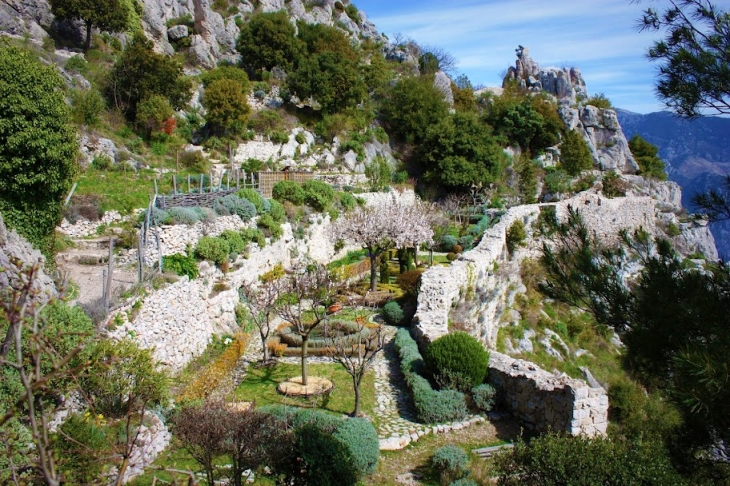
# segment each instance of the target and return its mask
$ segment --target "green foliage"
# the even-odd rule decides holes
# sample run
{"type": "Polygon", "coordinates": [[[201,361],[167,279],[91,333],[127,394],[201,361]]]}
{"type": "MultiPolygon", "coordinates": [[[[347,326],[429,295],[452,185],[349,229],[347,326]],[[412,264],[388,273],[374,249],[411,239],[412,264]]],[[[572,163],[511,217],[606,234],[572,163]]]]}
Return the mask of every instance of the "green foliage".
{"type": "Polygon", "coordinates": [[[255,13],[248,22],[242,26],[236,46],[247,68],[252,72],[260,72],[264,70],[270,70],[277,66],[285,71],[290,72],[302,54],[303,46],[295,34],[295,27],[289,21],[288,14],[284,11],[267,13],[255,13]]]}
{"type": "Polygon", "coordinates": [[[0,47],[0,163],[0,212],[8,226],[15,229],[35,246],[47,255],[51,254],[55,226],[60,222],[62,210],[61,201],[71,187],[71,183],[78,170],[75,159],[78,151],[78,145],[75,131],[70,124],[69,112],[61,90],[63,81],[53,67],[43,65],[29,52],[5,45],[0,47]]]}
{"type": "Polygon", "coordinates": [[[329,431],[323,430],[313,424],[307,424],[295,430],[297,449],[301,457],[303,468],[300,474],[306,478],[303,484],[315,484],[325,486],[354,486],[358,479],[358,471],[347,445],[336,438],[329,431]]]}
{"type": "Polygon", "coordinates": [[[506,156],[494,137],[492,137],[490,128],[479,121],[474,113],[458,113],[444,117],[434,125],[421,128],[427,132],[419,148],[418,159],[426,172],[425,176],[428,181],[439,186],[451,188],[465,188],[477,184],[487,185],[497,180],[506,164],[506,156]]]}
{"type": "Polygon", "coordinates": [[[293,181],[285,180],[276,183],[272,189],[272,198],[280,202],[288,201],[297,206],[304,204],[305,192],[301,185],[293,181]]]}
{"type": "Polygon", "coordinates": [[[283,222],[286,218],[286,213],[283,206],[279,201],[273,199],[266,201],[269,203],[270,207],[268,214],[271,216],[274,221],[279,222],[283,222]]]}
{"type": "Polygon", "coordinates": [[[350,418],[340,423],[334,433],[334,437],[347,445],[354,465],[360,476],[371,474],[376,470],[379,458],[379,441],[377,433],[371,421],[363,418],[350,418]]]}
{"type": "Polygon", "coordinates": [[[178,253],[163,257],[163,268],[167,271],[171,271],[180,276],[187,276],[190,280],[195,279],[198,275],[198,268],[196,260],[190,255],[185,255],[178,253]]]}
{"type": "Polygon", "coordinates": [[[252,203],[255,207],[258,214],[262,214],[270,211],[271,205],[269,201],[262,197],[260,193],[256,190],[251,188],[241,189],[237,194],[239,198],[245,199],[252,203]]]}
{"type": "Polygon", "coordinates": [[[189,150],[181,153],[179,157],[179,162],[181,166],[193,172],[201,174],[208,174],[210,167],[210,163],[200,150],[189,150]]]}
{"type": "Polygon", "coordinates": [[[496,391],[490,384],[481,384],[471,389],[472,397],[476,406],[483,412],[490,412],[494,406],[494,402],[496,391]]]}
{"type": "Polygon", "coordinates": [[[430,127],[448,117],[448,106],[443,98],[443,94],[433,85],[433,79],[429,77],[403,77],[391,89],[381,106],[381,117],[391,135],[407,143],[414,144],[419,144],[430,127]]]}
{"type": "Polygon", "coordinates": [[[249,201],[240,197],[235,194],[230,194],[216,199],[213,204],[213,208],[216,213],[223,216],[230,215],[238,215],[244,223],[255,217],[257,213],[254,205],[249,201]]]}
{"type": "Polygon", "coordinates": [[[727,34],[729,13],[726,3],[722,9],[721,3],[702,0],[687,0],[680,2],[670,2],[661,9],[650,7],[645,10],[639,22],[641,30],[660,31],[663,37],[650,47],[647,54],[650,60],[660,62],[656,84],[656,91],[667,107],[684,117],[692,118],[708,114],[730,114],[730,61],[727,54],[730,48],[730,38],[727,34]]]}
{"type": "Polygon", "coordinates": [[[257,226],[264,229],[266,233],[270,235],[273,240],[278,240],[283,234],[283,230],[280,222],[274,220],[270,214],[265,214],[260,216],[257,222],[257,226]]]}
{"type": "Polygon", "coordinates": [[[561,166],[569,175],[576,175],[585,170],[593,168],[593,160],[588,146],[583,138],[577,131],[569,130],[564,134],[562,144],[560,145],[561,157],[561,166]]]}
{"type": "Polygon", "coordinates": [[[61,461],[59,465],[65,480],[70,484],[91,484],[102,476],[107,465],[105,459],[110,452],[110,445],[108,437],[108,431],[98,420],[87,413],[84,417],[74,413],[62,424],[53,448],[61,461]]]}
{"type": "Polygon", "coordinates": [[[546,170],[544,181],[547,192],[553,194],[563,194],[571,191],[571,179],[568,173],[564,169],[548,167],[546,170]]]}
{"type": "Polygon", "coordinates": [[[242,253],[245,248],[246,243],[240,233],[236,231],[232,230],[224,230],[219,237],[227,242],[229,247],[229,253],[234,253],[238,254],[242,253]]]}
{"type": "Polygon", "coordinates": [[[519,176],[518,188],[520,199],[523,204],[533,204],[538,201],[536,200],[537,184],[537,170],[534,162],[526,157],[522,156],[515,161],[515,168],[519,176]]]}
{"type": "Polygon", "coordinates": [[[230,253],[230,248],[227,241],[217,237],[203,236],[198,242],[195,248],[195,255],[199,258],[212,261],[217,264],[220,264],[228,261],[228,257],[230,253]]]}
{"type": "Polygon", "coordinates": [[[525,245],[526,234],[524,222],[521,220],[515,220],[506,232],[506,245],[510,254],[513,254],[517,248],[525,245]]]}
{"type": "Polygon", "coordinates": [[[72,109],[72,118],[74,122],[79,125],[95,126],[99,124],[100,118],[106,107],[104,99],[98,91],[94,89],[82,90],[79,89],[70,91],[70,97],[72,109]]]}
{"type": "Polygon", "coordinates": [[[383,317],[388,324],[393,325],[400,325],[404,318],[404,313],[400,305],[395,301],[388,301],[383,308],[383,317]]]}
{"type": "Polygon", "coordinates": [[[269,140],[276,144],[283,144],[288,142],[289,138],[288,133],[282,130],[273,130],[268,133],[269,140]]]}
{"type": "Polygon", "coordinates": [[[505,136],[511,144],[517,144],[525,150],[529,150],[531,154],[536,154],[546,148],[557,144],[564,125],[554,104],[543,97],[518,95],[509,92],[496,99],[486,118],[498,134],[505,136]]]}
{"type": "Polygon", "coordinates": [[[423,272],[423,269],[411,269],[403,272],[397,276],[395,282],[403,291],[406,296],[413,299],[417,298],[419,290],[421,276],[423,272]]]}
{"type": "Polygon", "coordinates": [[[602,180],[602,191],[608,198],[621,197],[625,196],[628,185],[621,177],[618,173],[611,171],[607,172],[604,172],[602,180]]]}
{"type": "Polygon", "coordinates": [[[597,95],[593,96],[585,101],[585,104],[588,105],[594,106],[600,109],[612,109],[612,105],[610,100],[609,100],[604,93],[598,93],[597,95]]]}
{"type": "Polygon", "coordinates": [[[334,199],[334,191],[330,185],[322,181],[312,179],[301,185],[304,192],[304,201],[307,205],[320,212],[323,212],[327,209],[334,199]]]}
{"type": "Polygon", "coordinates": [[[90,0],[51,0],[51,11],[56,18],[83,21],[86,27],[86,41],[85,45],[87,50],[91,47],[91,26],[97,27],[100,31],[113,32],[122,32],[130,27],[130,20],[133,14],[130,3],[122,0],[112,0],[101,2],[90,0]]]}
{"type": "Polygon", "coordinates": [[[371,190],[375,191],[379,191],[388,186],[392,178],[392,168],[385,158],[381,156],[376,156],[371,163],[365,165],[365,174],[369,181],[371,190]]]}
{"type": "Polygon", "coordinates": [[[661,180],[667,180],[666,164],[658,157],[658,147],[647,141],[636,133],[629,141],[629,148],[640,168],[641,172],[644,177],[652,177],[661,180]]]}
{"type": "Polygon", "coordinates": [[[183,109],[189,98],[193,87],[190,80],[183,76],[183,67],[176,59],[153,52],[153,43],[140,35],[136,35],[126,48],[109,75],[106,92],[109,101],[125,115],[129,120],[135,120],[138,102],[153,95],[164,96],[175,110],[183,109]]]}
{"type": "Polygon", "coordinates": [[[230,65],[222,65],[204,72],[201,76],[201,80],[205,88],[208,88],[213,83],[222,79],[225,79],[233,81],[239,84],[242,92],[248,93],[250,86],[249,78],[245,71],[237,67],[230,65]]]}
{"type": "Polygon", "coordinates": [[[248,101],[246,90],[247,86],[236,80],[224,77],[213,81],[205,88],[202,100],[207,112],[206,119],[219,133],[228,134],[241,132],[245,126],[251,111],[248,101]]]}
{"type": "Polygon", "coordinates": [[[447,234],[442,237],[441,242],[441,249],[444,251],[449,252],[453,251],[457,243],[456,237],[452,235],[447,234]]]}
{"type": "Polygon", "coordinates": [[[216,216],[210,208],[194,207],[172,207],[165,211],[164,216],[159,223],[170,224],[183,224],[192,225],[199,221],[211,221],[216,216]]]}
{"type": "Polygon", "coordinates": [[[439,62],[438,58],[434,54],[430,52],[425,52],[420,56],[419,60],[419,71],[421,74],[426,76],[435,74],[440,69],[439,62]]]}
{"type": "Polygon", "coordinates": [[[115,341],[109,340],[100,340],[86,347],[80,356],[91,365],[80,374],[79,384],[86,396],[92,397],[96,412],[108,417],[122,417],[133,411],[141,412],[144,408],[165,402],[169,397],[169,380],[165,371],[159,369],[152,355],[152,350],[140,348],[136,343],[130,340],[115,341]]]}
{"type": "Polygon", "coordinates": [[[340,204],[345,211],[346,212],[354,209],[357,204],[355,198],[352,194],[345,192],[339,192],[337,195],[340,204]]]}
{"type": "Polygon", "coordinates": [[[564,437],[551,432],[531,440],[529,444],[518,442],[512,450],[495,456],[495,468],[499,476],[497,484],[501,486],[605,485],[616,486],[630,485],[659,486],[682,485],[686,484],[672,467],[660,442],[649,440],[627,441],[600,437],[590,438],[584,436],[564,437]]]}
{"type": "MultiPolygon", "coordinates": [[[[284,130],[285,126],[284,121],[281,115],[278,111],[268,109],[264,109],[256,112],[250,119],[248,124],[249,128],[259,133],[266,134],[276,131],[284,130]]],[[[256,172],[264,167],[262,167],[255,170],[249,170],[246,172],[256,172]]]]}
{"type": "Polygon", "coordinates": [[[465,332],[457,331],[448,334],[437,339],[430,344],[426,350],[424,361],[428,372],[442,388],[455,389],[467,392],[484,381],[487,371],[489,360],[489,353],[479,341],[465,332]]]}
{"type": "Polygon", "coordinates": [[[438,448],[434,451],[431,460],[432,467],[439,473],[440,481],[443,486],[448,486],[457,480],[465,476],[469,473],[468,466],[468,457],[466,452],[462,449],[454,445],[449,444],[438,448]]]}
{"type": "Polygon", "coordinates": [[[135,125],[140,132],[148,139],[152,136],[153,132],[161,131],[164,122],[174,116],[174,111],[166,97],[157,94],[153,94],[141,100],[137,105],[135,120],[135,125]]]}
{"type": "Polygon", "coordinates": [[[428,380],[419,374],[424,368],[423,359],[418,351],[418,347],[407,329],[398,329],[394,342],[401,362],[401,368],[413,397],[414,403],[418,417],[421,422],[430,424],[447,422],[462,419],[467,415],[466,402],[463,394],[454,390],[447,390],[437,391],[433,390],[428,380]]]}

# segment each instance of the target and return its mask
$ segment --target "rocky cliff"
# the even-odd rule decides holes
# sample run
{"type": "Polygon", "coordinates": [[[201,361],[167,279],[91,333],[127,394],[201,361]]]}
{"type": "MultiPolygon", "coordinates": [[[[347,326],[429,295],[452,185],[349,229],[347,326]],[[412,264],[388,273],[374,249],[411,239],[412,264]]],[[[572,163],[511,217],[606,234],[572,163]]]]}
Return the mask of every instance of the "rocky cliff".
{"type": "Polygon", "coordinates": [[[515,81],[523,88],[537,93],[542,92],[552,96],[558,102],[560,115],[570,130],[578,131],[583,137],[591,151],[595,167],[602,171],[613,170],[626,174],[638,173],[639,167],[629,149],[628,144],[618,120],[615,110],[598,107],[586,104],[588,92],[580,70],[574,67],[568,68],[542,67],[530,57],[528,48],[520,46],[517,50],[517,60],[514,67],[510,67],[504,80],[503,86],[515,81]]]}

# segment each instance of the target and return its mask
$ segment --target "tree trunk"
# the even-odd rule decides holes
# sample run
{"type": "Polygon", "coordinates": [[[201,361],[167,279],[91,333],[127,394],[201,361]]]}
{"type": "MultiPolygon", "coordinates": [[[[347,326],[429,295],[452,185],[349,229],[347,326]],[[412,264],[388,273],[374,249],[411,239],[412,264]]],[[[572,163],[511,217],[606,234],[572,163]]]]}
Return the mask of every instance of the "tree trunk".
{"type": "Polygon", "coordinates": [[[419,264],[418,259],[418,246],[420,246],[416,243],[415,245],[414,243],[414,257],[413,259],[415,267],[417,268],[419,264]]]}
{"type": "Polygon", "coordinates": [[[91,47],[91,33],[92,25],[90,21],[86,21],[86,36],[85,47],[85,51],[88,51],[91,47]]]}
{"type": "Polygon", "coordinates": [[[115,484],[115,486],[121,486],[124,484],[123,481],[125,473],[128,467],[129,461],[129,457],[125,456],[122,461],[118,469],[118,472],[115,484]]]}
{"type": "Polygon", "coordinates": [[[371,271],[370,278],[370,291],[376,291],[377,287],[377,255],[374,251],[370,250],[369,252],[370,256],[371,271]]]}
{"type": "Polygon", "coordinates": [[[262,343],[263,351],[263,360],[266,364],[270,359],[270,353],[266,340],[266,335],[262,332],[260,330],[260,335],[262,343]]]}
{"type": "Polygon", "coordinates": [[[353,384],[355,397],[355,401],[354,410],[352,416],[355,417],[359,417],[361,412],[360,401],[360,384],[361,380],[353,376],[353,384]]]}
{"type": "Polygon", "coordinates": [[[304,386],[308,385],[307,372],[307,363],[306,361],[307,357],[309,334],[305,334],[307,335],[302,336],[302,342],[301,361],[302,383],[304,386]]]}

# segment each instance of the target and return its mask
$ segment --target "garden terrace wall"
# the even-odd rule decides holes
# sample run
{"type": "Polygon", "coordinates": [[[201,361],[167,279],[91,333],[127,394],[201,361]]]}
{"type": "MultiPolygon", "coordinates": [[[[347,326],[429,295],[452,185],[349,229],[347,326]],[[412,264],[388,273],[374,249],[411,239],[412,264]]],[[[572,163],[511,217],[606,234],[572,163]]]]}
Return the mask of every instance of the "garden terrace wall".
{"type": "MultiPolygon", "coordinates": [[[[449,318],[451,310],[466,303],[470,314],[462,326],[489,348],[495,347],[501,317],[522,285],[519,278],[519,263],[523,258],[539,256],[541,243],[533,232],[533,226],[539,215],[541,207],[554,206],[558,219],[565,220],[570,206],[579,209],[588,226],[601,241],[617,240],[620,229],[632,230],[641,227],[652,233],[656,232],[655,213],[655,201],[650,197],[608,199],[597,193],[583,193],[574,198],[556,203],[518,206],[510,209],[495,226],[486,231],[477,247],[463,254],[448,267],[437,266],[428,269],[422,276],[417,310],[413,323],[413,333],[422,346],[449,332],[449,318]],[[518,250],[510,258],[506,249],[506,232],[517,219],[525,223],[528,247],[518,250]]],[[[592,389],[579,379],[557,383],[555,377],[533,364],[524,369],[516,368],[508,374],[506,370],[490,363],[490,374],[504,374],[505,389],[520,385],[504,403],[515,415],[541,431],[547,426],[570,432],[594,435],[605,431],[602,420],[607,413],[607,398],[603,389],[592,389]]]]}
{"type": "Polygon", "coordinates": [[[216,199],[223,197],[227,195],[236,193],[241,189],[236,188],[232,189],[225,189],[207,193],[198,193],[180,194],[168,196],[158,195],[156,198],[156,208],[164,210],[173,207],[205,207],[212,208],[216,199]]]}
{"type": "Polygon", "coordinates": [[[498,390],[497,399],[498,405],[507,409],[528,428],[536,432],[564,431],[572,435],[583,434],[590,437],[605,434],[607,429],[609,400],[603,388],[591,388],[585,381],[573,379],[564,374],[560,375],[552,374],[527,361],[512,358],[506,355],[492,351],[490,356],[489,381],[498,390]]]}

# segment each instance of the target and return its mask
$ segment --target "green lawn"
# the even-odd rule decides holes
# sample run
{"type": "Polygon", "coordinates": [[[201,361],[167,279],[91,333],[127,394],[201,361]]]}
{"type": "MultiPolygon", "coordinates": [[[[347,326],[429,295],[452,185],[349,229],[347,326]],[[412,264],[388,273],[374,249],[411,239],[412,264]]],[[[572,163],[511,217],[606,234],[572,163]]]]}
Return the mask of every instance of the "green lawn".
{"type": "MultiPolygon", "coordinates": [[[[235,399],[241,401],[255,401],[258,406],[281,404],[300,407],[312,407],[340,415],[351,413],[354,409],[354,395],[351,377],[340,364],[308,364],[308,375],[325,377],[333,381],[335,387],[329,395],[310,399],[286,397],[278,393],[276,389],[279,383],[289,378],[301,375],[300,365],[296,364],[279,363],[272,367],[264,367],[258,368],[250,366],[243,381],[235,391],[235,399]]],[[[363,412],[371,418],[375,402],[374,375],[371,371],[364,379],[361,388],[361,407],[363,412]]]]}

